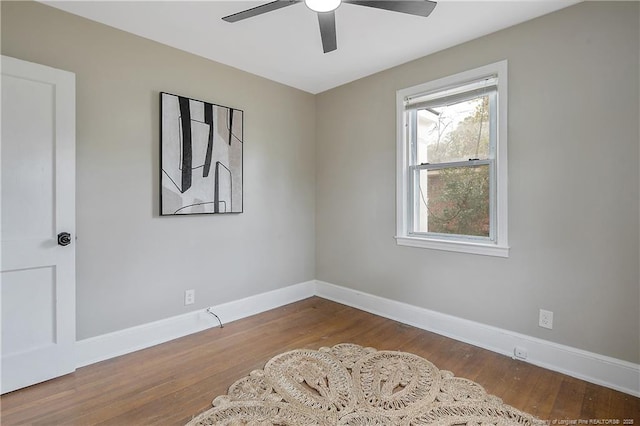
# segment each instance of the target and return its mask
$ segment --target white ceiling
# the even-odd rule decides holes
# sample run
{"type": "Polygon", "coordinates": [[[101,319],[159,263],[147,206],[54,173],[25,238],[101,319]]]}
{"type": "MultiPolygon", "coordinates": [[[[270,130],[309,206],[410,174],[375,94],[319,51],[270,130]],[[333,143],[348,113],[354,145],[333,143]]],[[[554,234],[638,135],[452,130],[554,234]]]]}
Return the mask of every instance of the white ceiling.
{"type": "Polygon", "coordinates": [[[235,23],[223,22],[222,17],[269,1],[42,1],[49,5],[92,20],[300,89],[315,94],[409,61],[566,7],[579,2],[578,0],[537,0],[473,1],[441,0],[428,18],[420,17],[343,3],[336,12],[337,51],[323,54],[316,14],[301,3],[235,23]]]}

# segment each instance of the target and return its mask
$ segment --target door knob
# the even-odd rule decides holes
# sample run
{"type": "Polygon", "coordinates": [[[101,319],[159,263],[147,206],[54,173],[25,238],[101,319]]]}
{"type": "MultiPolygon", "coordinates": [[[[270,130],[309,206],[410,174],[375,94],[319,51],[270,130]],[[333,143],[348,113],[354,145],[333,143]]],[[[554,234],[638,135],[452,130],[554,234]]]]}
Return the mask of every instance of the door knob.
{"type": "Polygon", "coordinates": [[[62,246],[66,246],[70,244],[71,242],[71,235],[67,232],[62,232],[58,234],[57,239],[58,245],[62,246]]]}

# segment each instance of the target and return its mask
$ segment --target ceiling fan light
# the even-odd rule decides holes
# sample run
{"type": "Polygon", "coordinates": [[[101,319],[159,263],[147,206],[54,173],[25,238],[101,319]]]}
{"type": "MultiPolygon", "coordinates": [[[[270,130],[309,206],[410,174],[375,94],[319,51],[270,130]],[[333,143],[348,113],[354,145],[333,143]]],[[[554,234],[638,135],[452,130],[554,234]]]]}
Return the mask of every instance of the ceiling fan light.
{"type": "Polygon", "coordinates": [[[334,10],[338,8],[341,4],[341,0],[304,0],[307,7],[312,10],[316,12],[329,12],[334,10]]]}

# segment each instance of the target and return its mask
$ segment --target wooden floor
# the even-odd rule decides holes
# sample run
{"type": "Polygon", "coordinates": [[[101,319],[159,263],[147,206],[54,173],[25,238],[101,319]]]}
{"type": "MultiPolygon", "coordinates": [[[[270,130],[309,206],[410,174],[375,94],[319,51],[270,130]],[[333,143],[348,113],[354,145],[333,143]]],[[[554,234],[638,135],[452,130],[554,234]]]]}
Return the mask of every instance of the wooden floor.
{"type": "Polygon", "coordinates": [[[301,348],[313,349],[348,342],[385,350],[399,350],[413,353],[428,359],[438,367],[481,384],[489,393],[499,396],[508,404],[555,424],[577,424],[581,421],[613,421],[623,425],[625,418],[640,426],[640,399],[612,390],[540,368],[466,344],[319,298],[315,297],[228,324],[223,328],[214,328],[151,348],[78,369],[75,373],[1,396],[1,425],[31,424],[40,425],[140,425],[144,424],[183,425],[196,414],[209,408],[214,397],[224,393],[233,382],[256,369],[261,369],[267,360],[284,351],[301,348]]]}

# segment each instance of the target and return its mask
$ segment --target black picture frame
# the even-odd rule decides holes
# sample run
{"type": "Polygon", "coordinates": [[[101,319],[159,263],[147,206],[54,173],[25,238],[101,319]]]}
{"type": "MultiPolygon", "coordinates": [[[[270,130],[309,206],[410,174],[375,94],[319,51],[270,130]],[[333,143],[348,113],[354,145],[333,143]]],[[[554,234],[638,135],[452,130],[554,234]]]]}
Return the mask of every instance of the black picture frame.
{"type": "Polygon", "coordinates": [[[243,213],[243,154],[244,112],[238,109],[164,92],[160,92],[160,216],[177,216],[181,215],[243,213]]]}

